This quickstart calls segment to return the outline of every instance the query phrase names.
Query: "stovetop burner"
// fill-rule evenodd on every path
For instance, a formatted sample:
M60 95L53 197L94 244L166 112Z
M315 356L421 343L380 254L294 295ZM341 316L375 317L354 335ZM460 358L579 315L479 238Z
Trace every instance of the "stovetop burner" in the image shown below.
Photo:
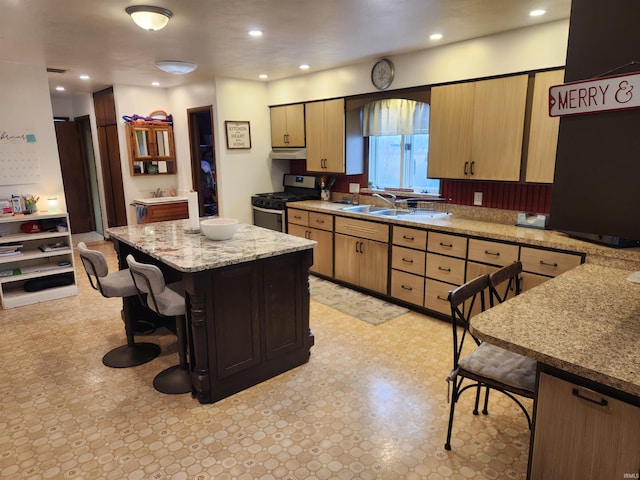
M284 187L284 191L277 192L261 193L252 196L252 205L265 208L283 210L286 206L287 202L307 200L320 199L320 192L317 187L315 177L309 176L301 176L285 174L283 183Z

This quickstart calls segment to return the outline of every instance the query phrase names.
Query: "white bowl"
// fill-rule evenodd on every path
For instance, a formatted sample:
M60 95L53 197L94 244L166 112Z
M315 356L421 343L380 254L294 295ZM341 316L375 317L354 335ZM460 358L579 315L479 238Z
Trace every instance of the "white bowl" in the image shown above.
M200 228L203 234L209 239L217 241L231 239L237 230L239 223L237 219L229 218L212 218L210 219L202 220L200 223Z

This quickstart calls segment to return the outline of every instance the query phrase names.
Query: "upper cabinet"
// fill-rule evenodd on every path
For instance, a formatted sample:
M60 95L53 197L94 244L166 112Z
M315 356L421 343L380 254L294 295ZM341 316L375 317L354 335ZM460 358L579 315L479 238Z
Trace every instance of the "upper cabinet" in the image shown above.
M527 74L496 79L447 85L433 88L431 94L430 151L429 155L428 176L432 178L444 178L486 180L519 181L523 138L528 79Z
M550 87L564 82L564 70L555 70L536 73L534 80L532 107L525 180L526 182L553 183L559 124L559 117L549 117L549 97L548 92Z
M289 105L270 108L271 118L271 137L272 147L305 147L305 117L304 104Z
M305 104L306 146L307 159L306 168L309 172L355 174L363 174L363 148L364 140L362 136L362 131L360 110L345 112L345 103L344 98L324 101L313 102Z
M173 131L171 125L137 125L128 123L126 126L129 149L130 165L131 175L166 174L175 174L177 170L176 165L174 149Z

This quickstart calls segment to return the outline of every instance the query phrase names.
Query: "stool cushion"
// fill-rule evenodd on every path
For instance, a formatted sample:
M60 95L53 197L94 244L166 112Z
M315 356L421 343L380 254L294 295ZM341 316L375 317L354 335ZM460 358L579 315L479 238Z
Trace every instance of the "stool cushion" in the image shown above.
M535 387L536 365L536 361L532 359L490 344L482 342L472 353L461 360L458 365L459 369L493 379L499 382L512 387L533 392Z
M99 279L104 296L109 298L114 297L129 297L137 295L137 290L130 273L129 269L125 269L121 270L115 271L104 276Z

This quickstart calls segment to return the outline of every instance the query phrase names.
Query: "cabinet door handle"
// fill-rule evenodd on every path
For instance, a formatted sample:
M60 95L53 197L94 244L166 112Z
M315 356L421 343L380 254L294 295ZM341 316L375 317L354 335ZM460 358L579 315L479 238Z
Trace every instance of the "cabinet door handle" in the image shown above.
M441 242L438 244L442 247L448 248L452 248L453 246L452 244L448 244Z
M444 267L438 266L438 270L444 271L446 272L450 272L451 270L451 268Z
M464 175L468 175L468 167L469 163L467 160L464 164Z
M603 407L608 405L608 401L606 399L602 398L598 400L590 398L582 394L578 388L573 388L572 391L572 395L579 398L584 400L595 404L599 406L603 406Z
M448 298L444 298L439 295L438 295L435 297L439 300L448 302Z
M546 266L550 266L555 268L559 266L558 265L557 263L551 263L545 262L542 260L540 260L540 265Z
M500 253L498 252L494 252L486 250L483 252L487 255L489 255L499 257L500 255Z
M311 239L311 231L309 231L307 230L305 234L305 235L307 239Z
M470 174L473 175L474 175L474 169L475 161L472 161L470 164Z
M412 259L402 258L402 262L403 261L407 263L411 263L412 265L413 261Z
M404 235L403 234L403 239L412 241L415 240L415 237Z
M401 285L401 288L405 290L411 291L414 290L410 287L403 285Z
M315 219L316 223L323 224L326 222L324 220L316 219L316 221Z

